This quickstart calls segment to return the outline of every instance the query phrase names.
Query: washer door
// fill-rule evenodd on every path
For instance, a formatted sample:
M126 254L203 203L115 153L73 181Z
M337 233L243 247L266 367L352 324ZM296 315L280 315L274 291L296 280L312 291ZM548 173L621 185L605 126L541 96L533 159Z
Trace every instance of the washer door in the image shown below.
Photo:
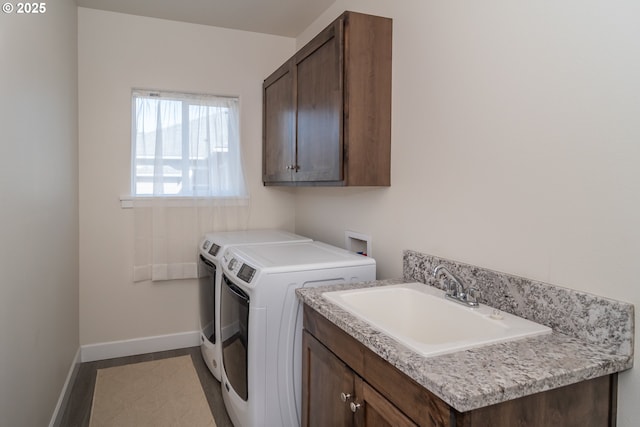
M216 323L215 308L216 304L215 297L215 283L217 271L215 264L204 257L200 254L200 261L202 269L208 273L208 276L200 278L199 283L200 320L200 325L202 333L212 344L216 344Z
M225 324L221 325L225 331L223 335L229 337L222 340L222 348L223 366L231 387L246 402L248 398L248 378L247 374L248 368L247 362L248 348L248 333L250 300L248 295L230 280L227 276L223 275L221 294L221 319L225 319Z

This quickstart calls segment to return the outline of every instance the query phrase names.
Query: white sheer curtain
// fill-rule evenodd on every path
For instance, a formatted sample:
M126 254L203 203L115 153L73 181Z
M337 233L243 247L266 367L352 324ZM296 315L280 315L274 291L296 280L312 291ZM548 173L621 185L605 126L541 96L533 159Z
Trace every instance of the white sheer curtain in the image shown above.
M132 194L134 198L135 235L134 252L134 281L194 278L198 276L198 244L205 232L247 229L249 215L249 200L242 167L239 131L239 102L237 98L205 96L135 90L133 94L132 169Z

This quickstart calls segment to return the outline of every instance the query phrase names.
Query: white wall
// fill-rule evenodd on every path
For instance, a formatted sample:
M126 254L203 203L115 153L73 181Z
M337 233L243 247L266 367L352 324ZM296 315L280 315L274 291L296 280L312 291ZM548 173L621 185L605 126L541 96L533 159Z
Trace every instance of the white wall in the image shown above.
M296 190L296 232L343 246L345 229L371 234L380 279L401 276L402 249L411 249L626 301L640 306L640 290L637 266L640 259L640 91L640 3L634 0L513 2L502 0L476 2L340 0L297 39L298 48L344 10L355 10L394 18L392 150L392 187L385 189L308 188ZM639 417L640 375L637 368L619 376L619 426L635 426Z
M196 281L152 282L132 283L133 249L133 211L120 208L119 196L130 192L130 173L131 91L134 87L239 96L241 105L241 141L250 190L252 211L249 228L273 227L292 230L294 222L294 201L291 191L264 188L261 183L262 80L295 51L295 39L80 8L78 14L80 200L80 343L89 344L193 331L198 329Z
M3 162L0 171L0 316L0 426L28 427L48 425L78 347L78 229L77 94L76 3L72 0L47 2L47 12L41 15L0 14L0 156Z

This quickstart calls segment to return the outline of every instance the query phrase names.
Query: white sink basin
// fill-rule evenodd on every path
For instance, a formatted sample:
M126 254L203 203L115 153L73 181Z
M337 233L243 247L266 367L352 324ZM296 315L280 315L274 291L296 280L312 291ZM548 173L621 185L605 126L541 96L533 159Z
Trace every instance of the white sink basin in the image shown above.
M419 283L402 284L342 291L325 292L323 297L422 355L431 356L532 336L551 333L550 328L504 312L498 312L492 308L481 304L475 309L444 299L444 291Z

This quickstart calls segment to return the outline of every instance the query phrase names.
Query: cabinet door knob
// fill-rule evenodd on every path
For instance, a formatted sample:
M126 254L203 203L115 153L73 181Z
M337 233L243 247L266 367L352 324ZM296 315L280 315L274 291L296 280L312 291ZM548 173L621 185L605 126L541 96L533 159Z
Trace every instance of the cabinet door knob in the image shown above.
M353 402L350 403L350 408L353 413L357 412L361 406L361 404Z
M340 400L341 398L342 402L346 402L346 401L351 399L352 395L351 394L342 392L340 395Z

